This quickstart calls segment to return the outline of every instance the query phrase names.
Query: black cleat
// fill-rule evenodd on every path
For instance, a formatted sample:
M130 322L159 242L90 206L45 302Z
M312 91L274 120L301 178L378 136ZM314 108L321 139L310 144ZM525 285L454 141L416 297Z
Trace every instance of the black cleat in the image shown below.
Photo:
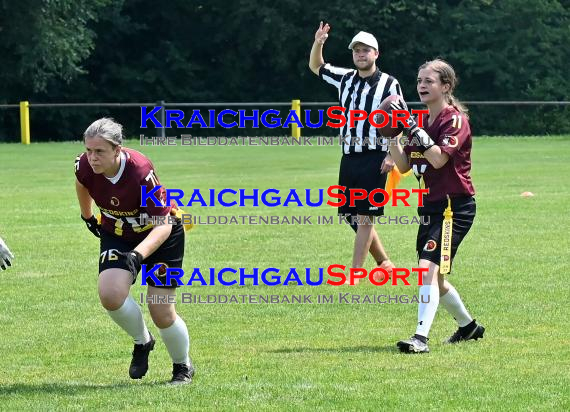
M450 338L445 341L445 343L452 344L457 343L462 341L482 339L485 331L485 329L482 325L478 325L474 319L470 324L464 327L459 327L458 329Z
M169 383L173 385L177 385L190 384L194 375L195 371L191 364L188 365L183 363L179 364L173 363L173 375L171 380Z
M415 336L413 336L408 340L398 342L397 345L401 352L408 353L429 353L429 349L427 343L423 342Z
M148 369L148 361L149 353L153 350L155 343L155 339L149 331L150 341L145 344L135 344L132 354L132 359L129 370L129 374L130 378L135 379L141 379L147 373Z

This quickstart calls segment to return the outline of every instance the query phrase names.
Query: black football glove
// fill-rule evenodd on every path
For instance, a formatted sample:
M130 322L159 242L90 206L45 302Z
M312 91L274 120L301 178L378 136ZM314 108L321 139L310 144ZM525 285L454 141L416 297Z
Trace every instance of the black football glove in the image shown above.
M427 132L418 126L417 123L411 114L410 115L407 120L408 125L407 127L403 121L399 121L406 132L410 135L418 140L420 144L424 149L423 151L427 150L436 144L427 133ZM403 110L408 111L408 108L405 102L393 101L389 104L392 110Z
M1 237L0 240L0 269L5 270L9 267L11 266L11 261L14 257L12 253Z
M100 233L100 229L101 227L98 222L96 217L93 214L91 217L87 219L82 216L81 215L82 220L86 223L87 227L96 237L100 238L101 234Z
M126 262L128 269L131 273L133 277L133 283L136 279L139 271L140 271L142 262L144 257L137 251L133 250L128 252L119 252L119 255L123 256Z

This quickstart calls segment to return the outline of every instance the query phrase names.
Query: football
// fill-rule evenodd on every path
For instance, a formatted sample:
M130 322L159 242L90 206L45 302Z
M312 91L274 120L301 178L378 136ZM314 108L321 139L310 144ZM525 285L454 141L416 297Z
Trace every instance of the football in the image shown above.
M390 120L385 126L378 128L380 134L385 137L395 137L399 135L403 130L403 129L400 123L397 128L393 128ZM390 115L391 111L390 103L394 101L403 101L401 97L397 95L391 95L384 99L381 103L378 109L383 111ZM375 121L381 125L385 120L382 114L376 115Z

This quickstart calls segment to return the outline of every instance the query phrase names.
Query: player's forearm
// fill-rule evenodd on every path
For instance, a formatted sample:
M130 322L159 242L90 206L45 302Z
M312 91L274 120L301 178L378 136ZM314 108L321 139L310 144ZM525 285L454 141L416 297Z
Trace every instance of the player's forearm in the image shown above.
M322 52L323 48L322 44L316 41L313 44L310 55L309 68L310 66L311 71L317 75L319 74L319 68L325 63Z
M168 224L162 224L164 225L155 226L151 231L147 237L134 249L138 252L145 258L149 256L153 253L164 243L171 233L172 229L172 225Z
M393 144L389 144L389 151L392 158L396 164L400 173L406 173L410 168L408 159L406 154L401 146L399 142L397 142L397 145ZM393 141L390 143L395 143Z
M423 147L423 155L426 159L435 169L439 169L445 165L449 159L449 156L444 152L442 152L440 147L436 145L434 141L425 130L421 128L413 121L409 130L409 133L416 139L420 142L420 146Z
M76 191L81 213L82 217L89 218L93 215L92 206L93 200L90 195L88 191L80 182L76 180Z
M445 165L449 161L449 157L446 153L442 152L439 146L435 145L424 151L423 155L426 159L435 169L439 169Z

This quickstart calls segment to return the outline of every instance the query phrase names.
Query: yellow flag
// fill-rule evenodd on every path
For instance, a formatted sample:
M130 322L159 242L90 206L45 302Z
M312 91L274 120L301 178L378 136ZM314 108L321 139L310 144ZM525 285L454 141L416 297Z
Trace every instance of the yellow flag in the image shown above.
M394 166L391 172L389 172L386 184L385 189L391 199L392 195L392 190L397 188L402 178L408 176L412 173L411 169L407 172L403 174L400 172L397 166Z
M443 214L444 218L442 226L441 253L440 262L440 274L447 274L450 272L451 264L451 252L453 220L453 213L451 209L451 201L448 195L448 205Z
M183 209L177 208L175 210L175 215L181 220L184 227L185 232L192 230L194 227L194 225L192 221L192 215L190 214L184 213Z
M389 197L392 198L392 190L396 188L400 182L401 178L401 175L396 165L394 168L389 173L385 187L385 189Z

